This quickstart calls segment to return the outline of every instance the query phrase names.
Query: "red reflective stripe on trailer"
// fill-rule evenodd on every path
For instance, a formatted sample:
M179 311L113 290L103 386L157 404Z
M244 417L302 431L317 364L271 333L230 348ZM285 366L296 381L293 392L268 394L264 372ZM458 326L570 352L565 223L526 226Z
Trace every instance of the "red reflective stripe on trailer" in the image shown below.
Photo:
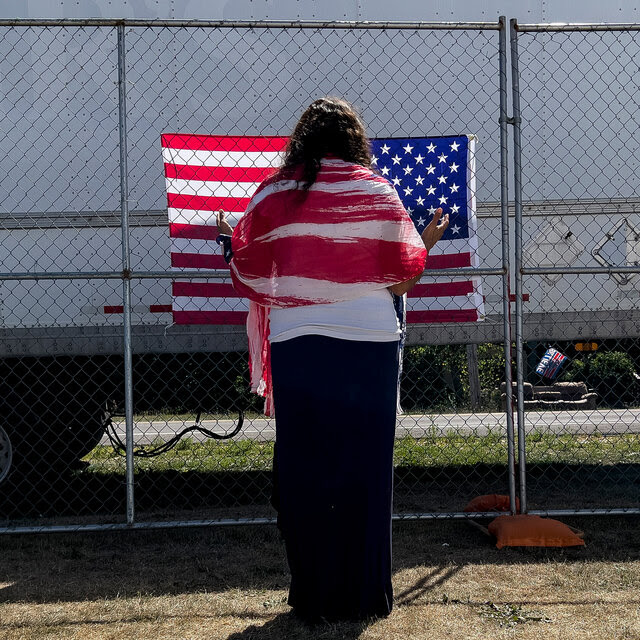
M216 151L257 152L279 152L285 149L288 141L288 137L252 136L224 136L181 134L174 134L168 133L161 136L161 140L163 148Z
M163 305L149 305L149 312L154 313L163 313L172 311L172 304L165 304ZM105 314L123 314L125 308L121 305L111 305L102 307Z
M245 325L248 314L246 311L173 311L173 318L175 324L197 324L220 325Z

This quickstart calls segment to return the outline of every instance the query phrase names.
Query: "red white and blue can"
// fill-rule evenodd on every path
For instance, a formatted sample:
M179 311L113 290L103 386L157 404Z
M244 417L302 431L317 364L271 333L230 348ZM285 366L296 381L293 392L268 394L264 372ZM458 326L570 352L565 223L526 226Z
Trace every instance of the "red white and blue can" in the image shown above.
M549 348L545 353L542 358L536 369L536 373L542 376L550 379L554 379L562 366L567 359L567 357L555 349Z

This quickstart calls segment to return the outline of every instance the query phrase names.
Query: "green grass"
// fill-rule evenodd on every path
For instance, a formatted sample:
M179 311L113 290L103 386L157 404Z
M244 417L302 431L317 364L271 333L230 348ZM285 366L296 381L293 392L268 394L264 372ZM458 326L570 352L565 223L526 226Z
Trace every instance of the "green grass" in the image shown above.
M154 458L136 458L136 469L140 471L189 471L208 472L231 471L270 471L273 452L273 443L245 440L196 442L186 437L173 450ZM493 433L483 436L458 434L452 431L449 435L418 438L407 436L396 441L394 456L396 466L425 468L432 467L507 463L507 440L502 434ZM587 464L602 465L626 463L640 463L640 434L608 435L559 435L541 432L526 436L527 464L546 463ZM88 472L125 474L125 458L114 452L110 446L98 446L83 459L89 463Z
M273 442L259 442L248 440L229 441L223 442L215 441L195 442L189 438L184 438L172 450L153 458L135 458L135 465L137 471L167 471L167 470L209 472L226 471L271 470L273 453ZM125 474L125 457L114 452L113 447L99 445L83 459L91 464L87 470L102 473ZM151 448L163 442L159 440L152 443Z

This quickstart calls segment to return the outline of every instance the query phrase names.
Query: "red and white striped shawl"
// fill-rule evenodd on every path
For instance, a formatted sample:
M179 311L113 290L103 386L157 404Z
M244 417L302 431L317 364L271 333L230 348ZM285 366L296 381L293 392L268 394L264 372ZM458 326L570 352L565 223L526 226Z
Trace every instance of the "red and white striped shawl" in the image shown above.
M305 195L301 187L301 173L294 174L291 179L284 179L278 174L267 179L259 186L234 231L232 240L233 256L230 267L234 288L251 301L247 325L248 329L253 390L265 396L270 392L270 377L268 335L268 307L282 308L350 300L414 277L423 271L427 253L421 238L392 185L384 178L362 166L348 163L336 158L323 159L316 181Z

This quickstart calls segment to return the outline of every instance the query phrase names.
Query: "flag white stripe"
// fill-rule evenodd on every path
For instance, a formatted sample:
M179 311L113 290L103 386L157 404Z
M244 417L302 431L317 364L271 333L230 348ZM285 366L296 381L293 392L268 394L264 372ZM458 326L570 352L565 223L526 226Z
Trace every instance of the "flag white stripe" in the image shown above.
M248 311L248 303L245 298L207 297L195 297L176 296L173 300L173 311Z
M169 208L168 211L169 222L175 224L183 224L201 226L214 226L217 224L216 217L216 212L199 210ZM244 214L244 212L225 212L227 221L233 228Z
M465 253L469 253L471 249L466 238L462 238L458 239L450 239L452 240L443 239L439 240L429 252L429 255L433 256L440 255L447 255Z
M225 182L217 181L186 180L175 178L166 178L166 189L168 193L183 195L194 195L206 197L231 197L250 198L258 187L260 183L252 182L242 182L240 183L232 181Z
M208 255L221 255L221 247L213 240L182 238L171 238L171 253L182 253Z
M271 168L280 164L284 153L267 151L256 152L220 151L177 149L164 147L162 151L164 162L169 164L186 165L197 167L216 167Z
M436 298L431 297L419 298L407 298L407 311L438 310L456 310L477 309L475 293L463 296L439 296Z

